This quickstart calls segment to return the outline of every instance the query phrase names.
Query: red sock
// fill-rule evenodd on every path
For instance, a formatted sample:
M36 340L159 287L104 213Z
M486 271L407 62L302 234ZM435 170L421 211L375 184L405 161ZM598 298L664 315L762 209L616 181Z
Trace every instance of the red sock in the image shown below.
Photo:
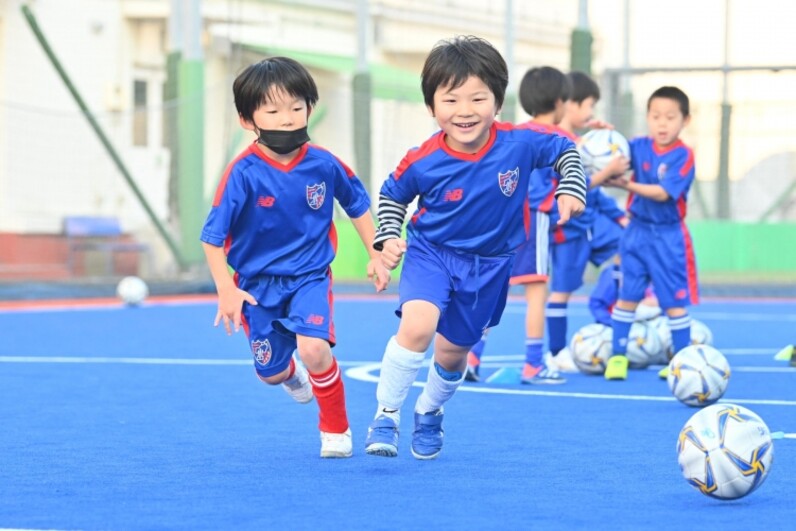
M349 427L346 410L344 386L339 368L335 358L333 356L331 368L320 374L308 374L319 409L319 430L331 433L344 433Z

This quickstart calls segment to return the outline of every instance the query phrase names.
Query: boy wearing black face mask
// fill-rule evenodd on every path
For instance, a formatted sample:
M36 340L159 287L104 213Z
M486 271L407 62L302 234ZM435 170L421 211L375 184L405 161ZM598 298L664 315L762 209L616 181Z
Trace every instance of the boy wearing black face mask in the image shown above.
M280 385L299 403L309 403L315 396L320 410L321 457L348 457L352 455L351 432L348 424L341 372L330 348L336 344L332 320L331 265L337 248L333 222L333 198L337 200L351 219L370 257L366 272L380 292L387 287L389 276L372 244L375 233L368 194L353 172L330 152L308 143L307 119L319 95L309 71L292 59L277 56L248 67L233 81L233 95L241 126L257 134L257 140L229 164L222 178L200 237L219 298L215 326L222 321L227 333L237 332L242 324L250 344L257 376L266 384ZM235 270L235 276L229 274L228 266ZM306 369L294 358L296 353Z

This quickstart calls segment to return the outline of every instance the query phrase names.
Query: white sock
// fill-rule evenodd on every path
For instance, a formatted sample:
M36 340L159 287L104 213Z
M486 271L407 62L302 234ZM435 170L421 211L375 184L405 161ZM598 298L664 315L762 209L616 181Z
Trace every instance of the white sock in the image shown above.
M408 394L410 388L415 379L425 357L425 352L414 352L399 345L394 335L389 341L384 354L381 366L381 372L377 388L376 394L379 405L375 416L386 415L393 418L397 425L400 421L400 410Z
M427 382L415 405L415 412L422 414L426 414L439 409L452 397L464 380L464 372L461 378L455 381L447 380L441 377L436 368L433 361L429 370Z

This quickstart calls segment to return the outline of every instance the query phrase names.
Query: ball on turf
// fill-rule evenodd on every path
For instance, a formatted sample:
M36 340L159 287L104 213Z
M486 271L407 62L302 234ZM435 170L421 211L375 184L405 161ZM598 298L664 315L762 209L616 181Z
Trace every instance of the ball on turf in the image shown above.
M648 322L644 321L635 321L631 326L628 339L626 355L631 369L642 369L648 367L659 355L662 348L660 340L656 330L649 326Z
M586 133L582 138L578 148L583 162L584 168L588 174L593 174L601 170L607 165L610 160L616 156L621 155L629 159L630 155L629 143L625 137L617 131L609 129L595 129Z
M148 285L140 278L136 276L126 276L118 283L116 292L118 297L127 305L134 306L141 304L145 300L149 293Z
M670 361L673 355L673 347L671 331L668 324L668 318L662 315L648 321L648 326L655 330L661 344L661 347L657 356L653 359L652 364L658 364L667 365Z
M692 344L713 345L713 335L709 327L704 322L691 318L691 340Z
M762 419L753 412L741 406L729 404L715 404L696 412L685 424L680 432L677 443L678 463L687 482L700 492L710 497L727 500L740 498L756 490L767 478L773 461L773 444L769 429Z
M612 329L600 323L593 323L584 326L575 333L570 342L570 350L574 363L580 371L589 374L604 374L606 363L612 352Z
M690 406L697 407L702 407L712 404L722 397L727 388L731 372L728 361L721 352L709 345L691 345L677 352L669 364L668 385L673 395L680 401Z

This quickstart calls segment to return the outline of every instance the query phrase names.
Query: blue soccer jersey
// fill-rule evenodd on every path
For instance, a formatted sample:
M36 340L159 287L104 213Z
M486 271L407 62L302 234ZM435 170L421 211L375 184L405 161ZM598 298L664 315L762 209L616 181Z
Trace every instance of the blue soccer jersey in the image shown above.
M543 212L550 212L556 208L555 194L556 188L560 179L560 175L551 167L543 167L533 171L530 179L529 200L529 207L533 210L537 210ZM518 128L526 128L540 133L549 134L555 134L568 138L574 142L576 138L572 134L557 126L530 121L519 125Z
M392 204L407 205L418 197L418 204L407 229L410 235L419 236L434 244L465 252L486 256L495 256L513 252L528 237L530 221L528 203L529 180L534 169L554 166L565 151L574 149L574 144L564 137L542 133L504 123L496 123L491 127L489 141L478 153L468 154L453 151L444 143L444 132L438 132L418 148L409 151L397 168L382 185L380 196ZM582 176L577 169L580 179L562 179L557 193L562 193L562 186L566 186L567 192L584 200L585 187ZM386 232L383 222L379 230L381 236Z
M686 216L686 204L688 192L695 175L693 151L679 140L672 145L665 148L658 148L651 137L639 137L630 141L631 163L633 173L632 180L638 183L660 185L665 189L670 198L662 202L631 194L628 199L628 210L632 218L648 223L661 225L680 223Z
M351 169L326 150L311 144L304 144L295 159L287 165L280 164L264 155L253 143L228 166L219 184L200 238L206 244L225 247L228 264L243 278L253 278L259 275L295 276L327 268L334 258L336 250L336 234L333 222L333 198L337 200L349 217L356 218L366 213L370 204L366 191Z

